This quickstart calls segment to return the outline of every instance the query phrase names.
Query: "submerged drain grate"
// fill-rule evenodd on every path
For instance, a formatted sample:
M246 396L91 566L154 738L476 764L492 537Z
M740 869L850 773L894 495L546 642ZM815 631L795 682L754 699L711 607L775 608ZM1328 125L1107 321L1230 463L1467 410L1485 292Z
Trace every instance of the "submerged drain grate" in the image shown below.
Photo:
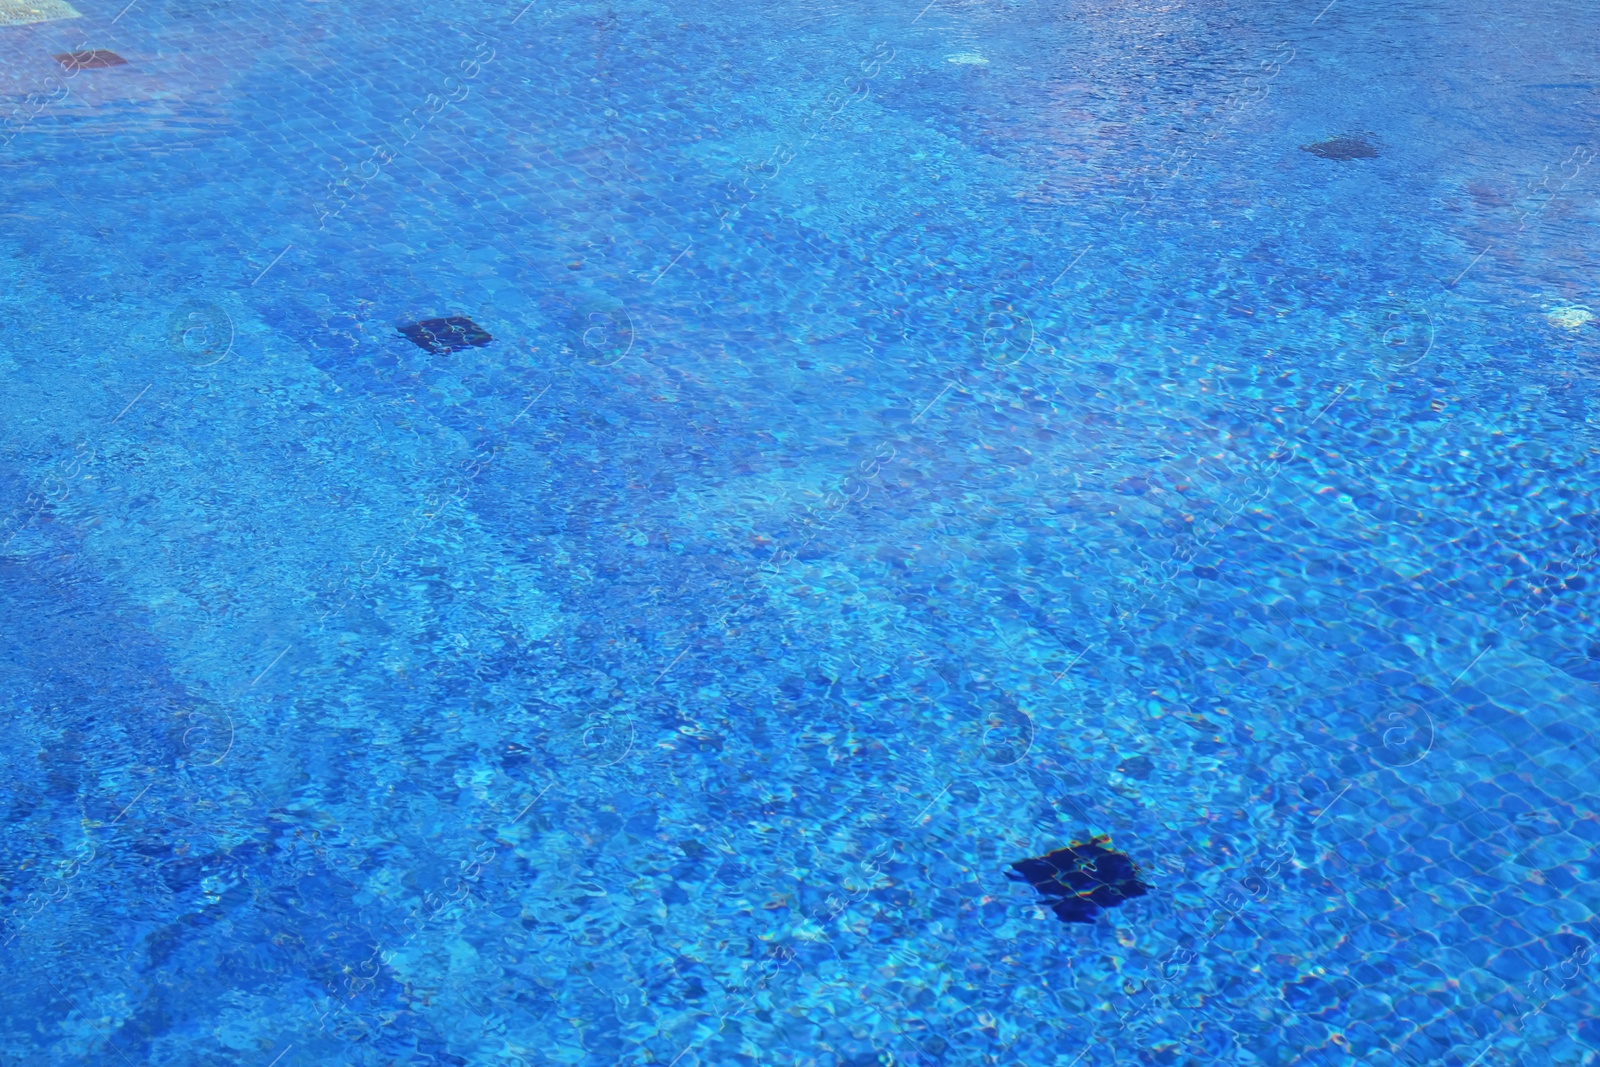
M1100 836L1083 843L1077 842L1039 857L1012 862L1008 878L1026 881L1041 893L1047 904L1063 922L1093 923L1101 910L1119 905L1126 900L1146 894L1149 887L1142 882L1139 869L1127 855L1108 848L1110 837Z
M114 52L106 50L88 50L54 55L54 58L69 70L74 72L87 69L99 69L127 65L127 61Z
M481 347L492 342L492 336L467 318L458 316L444 318L423 320L419 322L400 326L399 332L422 349L436 355L442 355L470 347Z

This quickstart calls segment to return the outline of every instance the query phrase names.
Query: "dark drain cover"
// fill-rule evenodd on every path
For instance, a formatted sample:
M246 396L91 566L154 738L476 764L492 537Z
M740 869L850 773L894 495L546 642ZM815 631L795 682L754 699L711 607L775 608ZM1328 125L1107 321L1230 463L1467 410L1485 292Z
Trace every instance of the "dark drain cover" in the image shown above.
M455 316L447 318L423 320L419 322L400 326L399 332L421 348L433 354L442 355L470 347L480 347L488 344L493 340L490 334L465 317Z
M127 61L112 51L104 50L89 50L53 55L54 59L73 72L86 69L103 69L127 64Z
M1300 146L1302 150L1307 151L1321 158L1343 161L1367 158L1376 158L1379 154L1376 146L1363 137L1346 135L1308 145Z
M1037 889L1054 912L1064 922L1093 923L1101 910L1119 905L1126 900L1147 894L1148 888L1141 880L1139 869L1127 855L1108 848L1110 836L1099 836L1085 843L1076 842L1040 857L1015 861L1006 875L1015 880L1024 880Z

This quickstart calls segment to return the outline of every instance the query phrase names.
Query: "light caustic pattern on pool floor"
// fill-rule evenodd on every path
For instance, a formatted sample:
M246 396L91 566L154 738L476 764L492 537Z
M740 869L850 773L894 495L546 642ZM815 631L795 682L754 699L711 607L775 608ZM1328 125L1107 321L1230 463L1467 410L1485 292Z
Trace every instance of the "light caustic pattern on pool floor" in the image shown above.
M32 1065L1001 1064L1540 1065L1596 1060L1600 651L1595 622L1600 34L1592 4L1134 3L421 3L75 0L82 17L23 15L0 19L0 373L3 377L0 854L0 1062Z

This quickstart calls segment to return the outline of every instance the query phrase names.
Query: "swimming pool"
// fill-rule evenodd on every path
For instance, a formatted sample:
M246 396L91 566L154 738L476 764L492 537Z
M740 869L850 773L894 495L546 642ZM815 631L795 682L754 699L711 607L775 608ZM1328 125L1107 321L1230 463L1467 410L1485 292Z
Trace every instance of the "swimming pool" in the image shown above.
M1528 4L1232 3L457 3L0 0L3 596L0 1063L304 1065L1549 1065L1596 1061L1600 662L1596 596L1600 14L1574 0ZM1052 908L1085 871L1021 880L1012 865L1051 854L1145 888Z

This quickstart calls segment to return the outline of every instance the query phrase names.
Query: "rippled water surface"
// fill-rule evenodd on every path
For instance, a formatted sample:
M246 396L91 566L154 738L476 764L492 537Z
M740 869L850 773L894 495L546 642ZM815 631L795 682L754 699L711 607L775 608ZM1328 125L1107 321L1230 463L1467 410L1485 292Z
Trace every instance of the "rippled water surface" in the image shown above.
M1600 279L1600 12L1590 2L965 0L650 3L547 0L76 0L0 1L0 1063L284 1067L413 1065L1182 1065L1544 1067L1600 1060L1600 626ZM1053 853L1117 875L1119 892L1060 906L1011 865Z

